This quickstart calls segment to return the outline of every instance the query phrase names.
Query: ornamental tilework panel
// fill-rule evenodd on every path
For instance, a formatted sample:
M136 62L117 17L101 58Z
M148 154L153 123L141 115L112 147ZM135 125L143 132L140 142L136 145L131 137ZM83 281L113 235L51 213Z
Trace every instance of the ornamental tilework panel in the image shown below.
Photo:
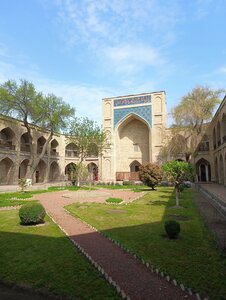
M137 115L142 118L149 124L150 128L152 127L152 116L151 105L144 105L146 106L133 107L117 109L114 110L114 127L124 118L128 115L130 114L134 114Z
M118 99L114 100L114 105L115 107L119 106L130 105L139 104L150 103L151 101L151 95L146 95L148 96L140 96L125 98L125 97L121 99Z

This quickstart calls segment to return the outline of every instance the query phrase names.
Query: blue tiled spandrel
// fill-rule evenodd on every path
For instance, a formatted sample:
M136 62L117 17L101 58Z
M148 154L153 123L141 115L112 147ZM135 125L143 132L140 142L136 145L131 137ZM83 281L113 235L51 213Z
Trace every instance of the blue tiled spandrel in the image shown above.
M128 115L133 114L134 114L142 118L149 124L150 128L152 127L152 116L151 105L144 105L146 106L132 107L116 109L114 111L114 127L124 118Z

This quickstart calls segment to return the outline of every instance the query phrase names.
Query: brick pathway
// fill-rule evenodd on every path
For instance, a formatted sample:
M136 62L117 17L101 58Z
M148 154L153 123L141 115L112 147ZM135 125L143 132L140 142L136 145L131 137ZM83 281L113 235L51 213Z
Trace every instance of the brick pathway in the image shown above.
M76 201L73 197L69 198L61 197L65 194L65 190L60 192L36 195L35 196L44 206L48 213L58 225L62 227L69 236L83 248L85 252L89 254L105 271L121 288L133 300L163 300L194 299L196 297L188 295L177 287L174 286L164 279L160 278L149 270L137 260L110 241L95 231L78 219L68 214L63 207ZM117 191L117 195L121 198L126 195L127 191ZM95 201L99 199L96 196ZM111 193L115 194L112 190Z

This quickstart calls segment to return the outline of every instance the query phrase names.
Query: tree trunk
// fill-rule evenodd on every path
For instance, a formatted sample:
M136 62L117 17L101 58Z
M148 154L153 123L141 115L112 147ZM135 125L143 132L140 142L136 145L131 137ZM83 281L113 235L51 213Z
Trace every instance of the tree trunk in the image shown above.
M179 206L179 186L177 186L175 187L176 197L176 206Z

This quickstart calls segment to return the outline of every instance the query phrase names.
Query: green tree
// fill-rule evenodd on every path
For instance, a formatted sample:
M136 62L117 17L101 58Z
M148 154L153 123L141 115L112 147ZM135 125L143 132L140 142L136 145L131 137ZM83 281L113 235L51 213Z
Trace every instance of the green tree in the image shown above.
M172 111L172 115L174 122L173 126L171 128L169 136L166 140L165 149L162 150L162 157L167 151L169 158L177 158L177 154L183 155L188 162L195 151L204 133L207 124L212 118L217 105L221 102L220 95L226 91L222 89L216 90L211 90L210 88L202 86L197 86L190 92L187 95L183 96L180 102Z
M181 185L182 185L184 181L189 180L191 180L193 175L193 168L191 164L187 162L181 161L177 161L173 160L175 161L169 161L162 165L162 168L168 180L173 183L175 187L176 197L176 205L179 206L179 201Z
M9 116L17 118L23 122L28 134L30 153L30 157L27 169L26 178L31 180L41 159L44 155L51 140L54 132L58 132L66 128L68 121L74 114L74 109L70 107L70 105L65 103L62 99L52 94L46 96L39 92L37 92L33 84L26 80L20 80L19 84L15 81L10 80L0 85L0 113ZM33 138L32 129L34 125L39 126L48 131L48 136L40 154L37 154L36 147L36 142Z
M79 164L82 164L85 158L93 156L97 157L102 155L105 150L109 145L107 141L106 134L97 124L97 123L87 118L76 118L71 122L68 137L68 143L74 143L76 146L76 150L79 158L79 162L77 165L79 169ZM77 185L80 186L80 178L78 175L77 181Z
M142 182L146 185L152 188L153 191L155 187L162 179L162 171L160 166L156 164L152 163L148 163L140 166L139 171L139 177Z

